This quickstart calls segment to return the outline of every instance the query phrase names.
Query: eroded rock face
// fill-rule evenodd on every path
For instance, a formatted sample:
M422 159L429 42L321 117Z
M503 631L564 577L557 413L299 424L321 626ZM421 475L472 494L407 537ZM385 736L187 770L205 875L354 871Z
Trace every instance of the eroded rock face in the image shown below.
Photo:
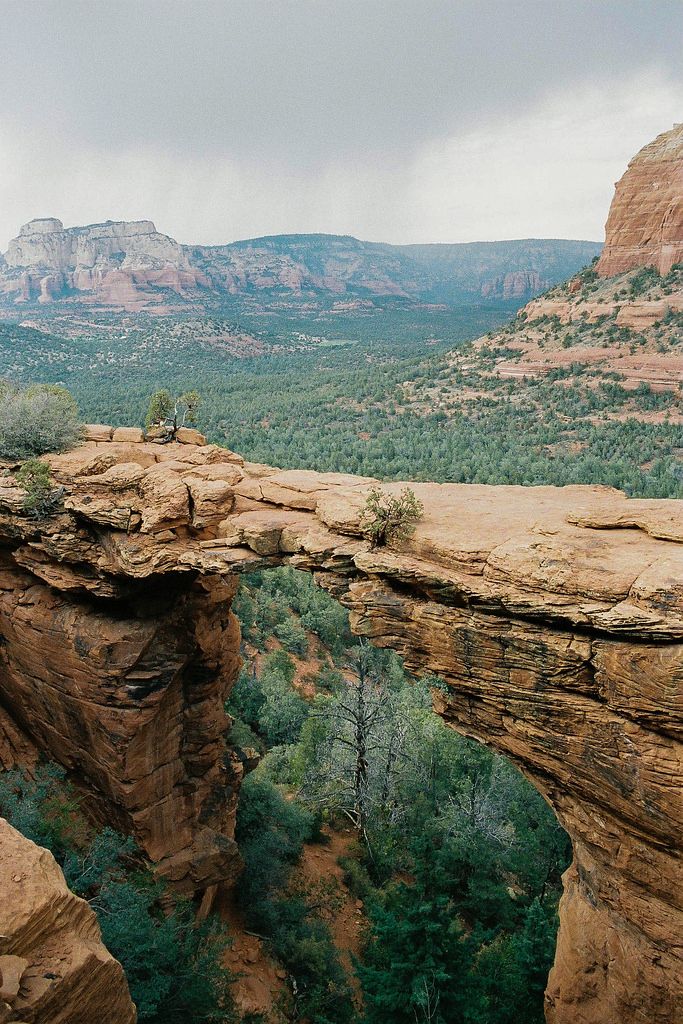
M318 235L282 235L215 246L186 246L157 231L152 221L110 222L66 229L56 218L39 218L23 226L4 257L0 254L0 305L90 305L162 312L190 303L193 308L204 308L219 296L243 294L266 303L292 300L318 301L319 297L351 296L351 306L342 303L336 311L357 307L353 297L366 308L390 295L420 301L505 300L526 299L576 270L599 251L599 243L552 240L413 246L398 246L365 242L346 236Z
M23 837L4 820L0 818L0 1021L28 1021L37 1024L135 1024L136 1015L122 967L104 947L95 914L86 901L74 896L68 888L61 870L51 854Z
M597 265L598 273L605 278L639 267L652 266L665 275L675 263L683 262L683 124L677 124L640 150L630 163L617 185L606 226L606 242Z
M186 888L200 890L235 872L230 820L241 764L225 773L223 700L236 670L238 637L228 611L237 572L286 561L315 573L350 606L355 631L402 653L410 667L443 675L449 693L436 695L438 711L455 727L496 747L513 759L545 794L572 838L575 856L563 896L557 961L547 988L547 1015L552 1024L671 1023L679 1012L681 995L681 759L683 652L683 512L678 501L630 500L614 489L413 484L426 512L413 537L399 546L371 550L358 525L364 497L375 481L341 474L288 471L248 463L214 446L111 441L113 433L99 425L94 439L68 454L47 459L66 490L65 513L39 524L21 517L21 492L6 478L0 492L0 535L5 546L0 604L0 704L12 714L13 726L93 791L93 803L133 830L164 873Z
M115 221L75 228L65 228L57 218L35 219L23 226L18 236L10 241L4 260L7 270L0 278L0 294L5 294L13 303L34 302L46 305L77 294L80 301L127 309L133 311L165 301L168 290L182 296L207 287L209 283L205 276L192 267L182 247L173 239L157 231L152 221Z

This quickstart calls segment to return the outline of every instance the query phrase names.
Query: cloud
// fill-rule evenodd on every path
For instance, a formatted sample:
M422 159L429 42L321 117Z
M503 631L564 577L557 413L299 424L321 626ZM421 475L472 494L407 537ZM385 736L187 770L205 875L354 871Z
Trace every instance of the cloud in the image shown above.
M638 148L683 116L683 71L679 57L683 5L662 0L644 4L610 0L535 0L475 2L471 0L223 0L117 0L117 4L79 0L0 0L5 48L0 73L0 248L32 216L55 215L69 225L113 218L153 218L159 228L185 241L214 242L283 231L329 231L398 242L534 236L600 237L615 180Z

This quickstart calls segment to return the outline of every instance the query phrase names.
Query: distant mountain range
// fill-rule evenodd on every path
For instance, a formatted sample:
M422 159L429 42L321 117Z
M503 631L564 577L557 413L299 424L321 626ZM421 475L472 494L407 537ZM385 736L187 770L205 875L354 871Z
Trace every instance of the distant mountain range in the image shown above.
M66 229L57 218L40 218L25 224L0 261L0 306L7 311L28 306L58 307L85 305L115 310L162 312L185 307L208 309L232 297L243 297L258 305L331 302L352 308L393 298L420 303L508 302L519 305L572 274L600 253L600 242L540 239L472 243L395 245L361 241L350 236L314 234L268 236L215 246L183 245L158 231L151 221L114 221Z

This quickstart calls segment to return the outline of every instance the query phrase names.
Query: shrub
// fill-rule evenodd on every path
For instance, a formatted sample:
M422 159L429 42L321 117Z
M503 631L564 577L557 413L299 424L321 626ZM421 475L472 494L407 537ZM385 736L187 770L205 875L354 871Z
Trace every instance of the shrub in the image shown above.
M50 475L49 467L38 459L34 458L24 463L17 474L16 479L20 486L26 490L26 496L23 503L23 508L27 515L38 518L48 515L57 508L64 488L57 488L53 487Z
M289 652L304 657L308 649L308 638L305 629L292 618L280 624L275 627L275 634L283 646Z
M53 385L35 385L22 390L5 383L0 389L0 459L27 459L46 453L66 450L76 444L81 434L77 405L68 391L64 387Z
M397 497L374 487L369 493L361 512L360 523L363 533L371 542L373 548L383 546L389 541L405 539L414 531L414 523L423 515L423 506L411 488L404 488Z

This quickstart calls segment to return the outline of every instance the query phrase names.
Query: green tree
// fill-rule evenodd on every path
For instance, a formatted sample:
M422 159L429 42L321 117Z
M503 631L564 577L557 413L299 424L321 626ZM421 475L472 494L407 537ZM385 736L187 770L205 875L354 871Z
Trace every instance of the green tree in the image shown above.
M457 916L457 909L445 893L439 854L433 834L417 841L422 848L417 858L418 870L413 884L399 882L389 888L381 905L378 901L370 906L372 931L363 962L357 964L357 972L362 983L367 1024L461 1024L470 998L470 971L475 941L464 933Z
M188 424L196 424L197 411L202 398L197 391L193 389L175 396L167 389L159 389L150 398L145 422L148 428L156 428L164 433L171 439L175 436L179 428Z

